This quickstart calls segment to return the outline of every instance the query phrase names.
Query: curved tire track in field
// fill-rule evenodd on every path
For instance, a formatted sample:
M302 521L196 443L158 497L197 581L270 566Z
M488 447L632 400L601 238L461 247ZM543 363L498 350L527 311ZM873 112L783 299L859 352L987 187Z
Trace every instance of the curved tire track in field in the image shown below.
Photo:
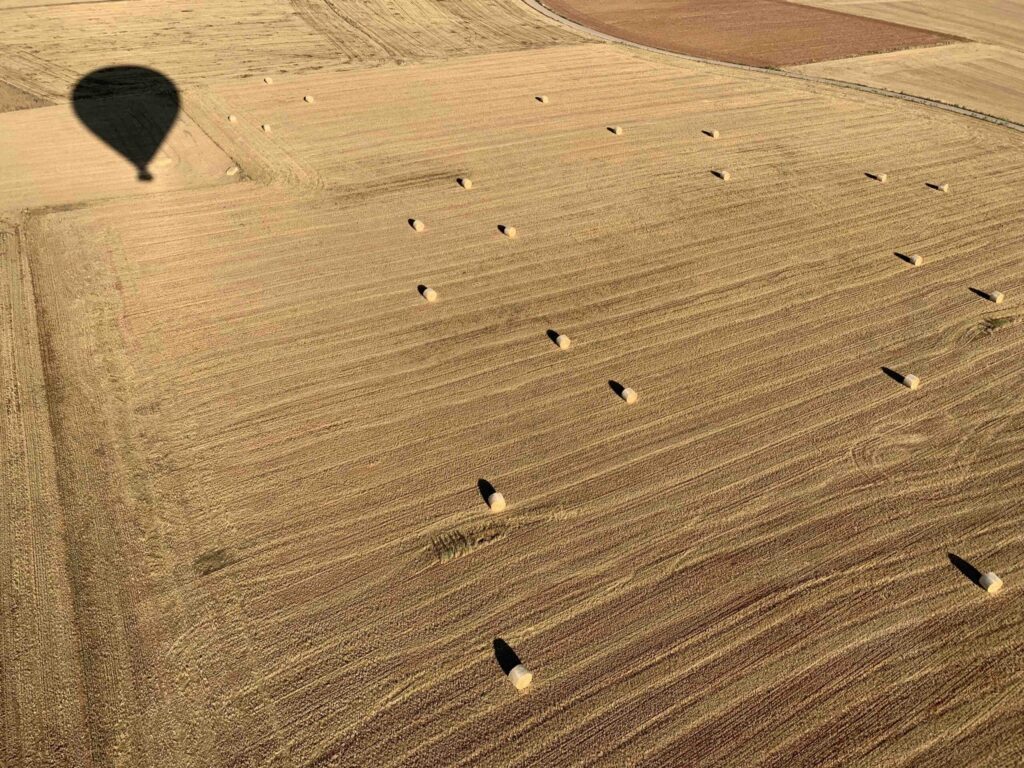
M1024 133L1024 124L933 99L851 82L816 76L785 70L716 60L668 50L632 41L593 29L559 14L546 6L539 0L522 0L538 12L574 30L595 38L700 63L773 75L898 99L984 121Z

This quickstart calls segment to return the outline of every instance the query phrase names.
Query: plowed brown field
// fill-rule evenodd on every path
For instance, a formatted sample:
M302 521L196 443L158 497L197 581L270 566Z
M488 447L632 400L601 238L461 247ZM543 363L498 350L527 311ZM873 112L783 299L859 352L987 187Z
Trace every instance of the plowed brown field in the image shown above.
M783 0L645 0L543 0L543 4L562 15L599 31L662 49L725 61L762 66L778 67L949 42L957 38L923 29L795 4Z

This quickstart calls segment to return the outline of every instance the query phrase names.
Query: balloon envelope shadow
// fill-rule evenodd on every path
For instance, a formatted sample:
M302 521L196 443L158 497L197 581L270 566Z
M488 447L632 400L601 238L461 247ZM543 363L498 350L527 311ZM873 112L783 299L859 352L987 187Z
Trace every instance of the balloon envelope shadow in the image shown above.
M149 181L153 178L147 168L177 119L180 107L179 93L174 83L161 73L148 68L132 66L116 66L93 71L81 79L74 88L71 97L76 115L91 132L128 160L137 168L139 180Z

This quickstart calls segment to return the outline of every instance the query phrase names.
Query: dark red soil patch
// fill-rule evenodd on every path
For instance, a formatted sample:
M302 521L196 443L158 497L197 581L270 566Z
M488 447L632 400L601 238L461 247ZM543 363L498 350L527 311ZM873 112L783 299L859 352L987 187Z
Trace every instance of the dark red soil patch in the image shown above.
M958 38L926 30L778 0L540 0L555 12L601 32L663 49L717 60L761 66L780 67L952 42Z

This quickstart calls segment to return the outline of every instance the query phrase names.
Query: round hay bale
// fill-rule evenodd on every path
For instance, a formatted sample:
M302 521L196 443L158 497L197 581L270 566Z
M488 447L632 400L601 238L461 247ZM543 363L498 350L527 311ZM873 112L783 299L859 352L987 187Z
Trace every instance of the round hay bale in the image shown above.
M568 350L571 346L571 339L564 334L559 333L556 337L555 341L558 347L563 350Z
M921 266L923 263L923 257L917 254L907 255L906 259L912 266L917 267Z
M507 237L514 240L517 236L517 231L515 227L506 225L500 225L499 230Z
M311 104L315 102L315 98L311 95L305 95L303 98L304 102L309 103Z
M623 134L623 130L621 126L612 126L607 129L614 135L619 136Z
M273 84L273 80L272 78L268 76L269 77L263 77L265 78L263 80L265 84Z
M878 182L882 183L886 183L888 179L888 175L885 173L877 173L873 176Z
M620 396L626 403L631 405L637 402L638 396L636 392L632 388L626 387L622 389Z
M262 124L261 127L262 131L268 134L272 132L272 127L268 124Z
M231 165L233 166L229 167L225 173L225 175L230 176L235 176L240 172L240 168L236 165Z
M426 227L425 223L420 220L416 219L410 219L409 222L411 227L417 232L421 232L425 231Z
M461 177L456 180L460 186L465 189L472 189L473 183L471 179L467 177Z
M544 95L540 95L540 96L535 97L537 102L544 104L548 104L549 100L548 96Z
M519 663L509 671L508 676L509 680L517 690L522 691L531 686L533 674L523 665Z
M228 116L228 118L229 122L233 123L237 123L238 122L238 118L236 115L232 114Z
M943 182L936 185L936 189L944 193L948 193L950 190L950 186L948 182Z
M720 138L720 134L719 130L715 129L710 129L704 133L714 140Z
M436 302L438 297L437 292L433 288L425 286L421 286L420 291L421 295L427 302L432 303Z
M998 593L1003 587L1003 581L998 575L993 572L986 572L979 578L979 585L989 593L992 594Z
M488 495L487 500L488 506L492 512L499 513L506 509L506 502L503 496L500 492L495 491Z
M908 388L912 390L917 390L920 385L920 381L919 377L913 374L907 374L903 376L902 383Z
M990 291L987 293L989 300L996 304L1002 304L1004 300L1004 294L999 291Z
M722 169L713 171L713 174L722 180L727 181L731 179L731 175L730 171Z

